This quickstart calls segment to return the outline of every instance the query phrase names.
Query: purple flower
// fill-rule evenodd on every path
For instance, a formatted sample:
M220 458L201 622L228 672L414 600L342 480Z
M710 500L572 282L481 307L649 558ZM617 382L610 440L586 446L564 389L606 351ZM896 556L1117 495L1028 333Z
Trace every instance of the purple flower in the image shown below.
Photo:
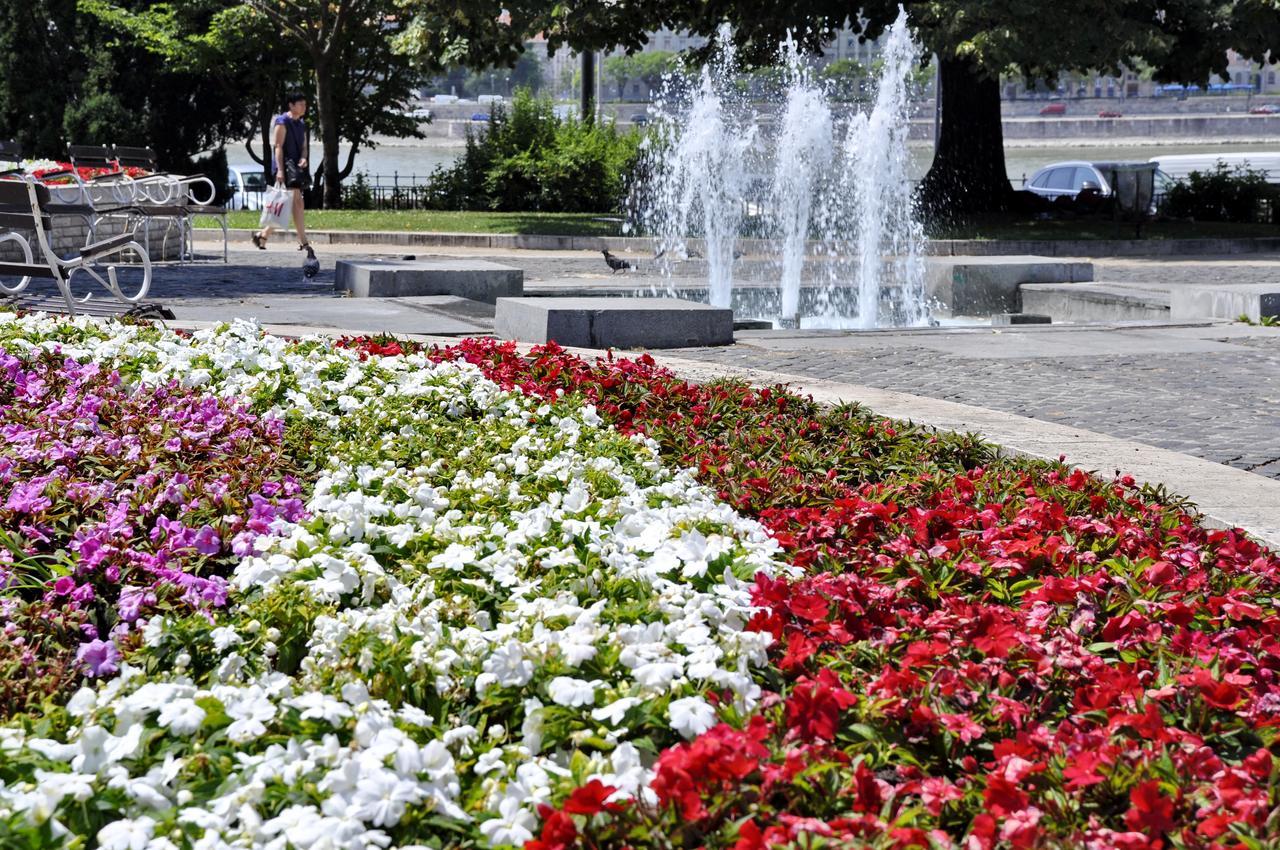
M61 596L69 595L76 587L76 582L71 576L61 576L54 584L54 593Z
M118 663L121 659L120 653L113 642L95 639L81 645L77 651L76 660L84 664L86 675L90 677L98 677L111 675L118 672Z
M132 622L138 619L145 607L157 603L155 594L147 591L143 588L127 585L121 589L118 604L119 615L122 621Z
M221 540L216 531L210 525L204 525L195 536L193 544L197 552L203 555L215 555L219 553L222 547Z
M48 478L42 478L30 482L16 484L10 493L4 507L9 510L21 513L36 513L50 507L53 502L43 494Z

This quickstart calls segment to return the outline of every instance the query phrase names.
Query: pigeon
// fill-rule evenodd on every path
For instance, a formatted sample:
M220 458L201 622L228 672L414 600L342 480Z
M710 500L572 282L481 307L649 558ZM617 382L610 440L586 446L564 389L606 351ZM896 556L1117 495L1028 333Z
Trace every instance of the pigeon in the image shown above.
M308 257L304 260L303 267L304 278L310 280L316 277L320 270L320 264L312 247L308 244L305 248Z
M605 248L602 253L607 264L615 273L634 268L632 264L626 260L617 257Z

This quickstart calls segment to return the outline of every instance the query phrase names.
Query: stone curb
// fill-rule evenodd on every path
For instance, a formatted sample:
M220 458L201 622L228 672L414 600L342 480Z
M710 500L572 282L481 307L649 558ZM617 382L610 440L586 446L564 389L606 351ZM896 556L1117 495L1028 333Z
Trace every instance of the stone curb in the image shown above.
M1209 256L1280 253L1280 237L1253 237L1157 240L929 240L928 253L933 256L1033 255L1043 257ZM615 237L515 234L452 233L407 231L318 231L308 231L308 238L316 244L337 245L377 245L411 247L441 247L510 250L609 250L653 252L653 241L646 237ZM234 229L228 233L232 242L247 242L252 230Z
M1197 506L1207 527L1240 529L1264 544L1280 551L1280 481L1169 450L1082 429L964 404L865 386L817 379L809 379L772 371L710 364L656 353L654 359L686 381L702 383L725 378L738 378L758 386L786 384L790 389L825 404L856 402L883 416L951 432L974 433L1016 455L1053 461L1064 455L1071 466L1106 477L1116 473L1130 474L1140 482L1164 486L1169 492L1187 498ZM319 336L336 337L360 334L331 328L264 324L263 331L285 336ZM403 337L444 345L456 344L457 338L411 334ZM213 322L165 322L168 327L194 329L218 324ZM600 350L568 348L570 352L591 360L602 355ZM520 344L521 351L532 347Z

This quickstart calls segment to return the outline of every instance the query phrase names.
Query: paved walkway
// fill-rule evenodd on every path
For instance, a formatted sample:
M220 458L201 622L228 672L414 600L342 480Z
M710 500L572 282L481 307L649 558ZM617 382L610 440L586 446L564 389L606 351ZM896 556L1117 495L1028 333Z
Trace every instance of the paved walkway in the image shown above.
M1054 329L876 334L852 336L739 334L740 344L728 348L679 351L679 356L706 362L770 370L795 376L840 381L976 405L1150 444L1280 479L1280 329L1221 325L1181 328Z

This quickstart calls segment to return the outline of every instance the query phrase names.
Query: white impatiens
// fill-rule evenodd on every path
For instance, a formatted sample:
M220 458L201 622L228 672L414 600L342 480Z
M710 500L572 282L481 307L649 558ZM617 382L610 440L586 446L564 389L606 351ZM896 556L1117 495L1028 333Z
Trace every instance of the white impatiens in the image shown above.
M370 359L314 341L291 345L243 323L181 337L151 328L0 316L0 344L13 353L42 349L103 362L135 382L177 381L244 401L315 436L306 461L318 470L303 522L278 525L232 572L233 604L214 618L156 619L142 627L143 644L116 678L75 695L66 732L39 738L0 727L0 751L20 778L0 786L0 845L43 831L96 835L101 846L193 846L201 849L386 848L467 841L519 846L538 830L537 808L593 777L647 799L653 747L698 735L719 721L718 706L746 712L761 696L755 673L766 661L769 635L751 630L753 577L779 571L776 546L759 525L736 514L685 471L666 469L652 444L609 430L592 408L570 397L551 404L500 388L467 363L433 363L423 355Z

